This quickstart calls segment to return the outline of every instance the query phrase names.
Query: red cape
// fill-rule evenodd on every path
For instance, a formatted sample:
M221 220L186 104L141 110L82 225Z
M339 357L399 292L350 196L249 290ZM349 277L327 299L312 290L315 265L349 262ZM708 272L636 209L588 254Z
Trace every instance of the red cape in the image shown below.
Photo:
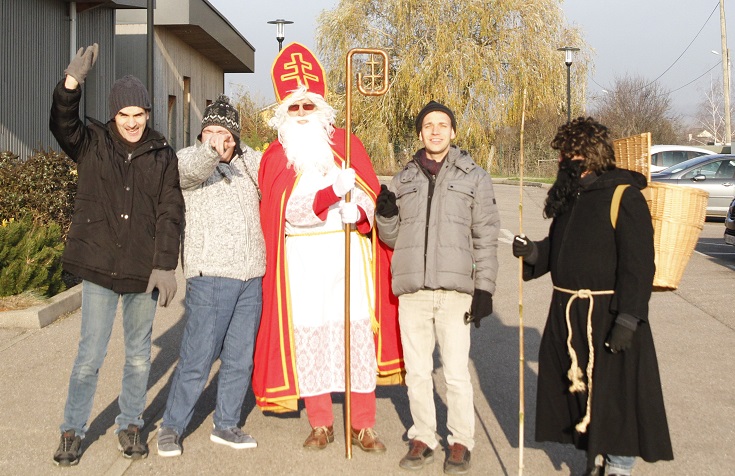
M293 340L293 326L289 312L290 304L285 268L285 208L296 181L296 175L293 168L288 168L286 155L280 142L274 141L263 154L259 172L259 185L263 195L260 206L261 220L266 246L266 273L263 279L263 307L260 328L256 339L252 385L257 404L264 410L279 412L297 410L299 394L296 371L296 359ZM403 360L397 315L397 299L391 291L390 266L392 251L379 240L374 226L372 232L373 262L373 274L375 278L375 310L379 328L375 340L379 384L401 383L403 374ZM380 189L380 184L364 147L357 137L352 134L350 166L356 171L358 185L375 201ZM335 128L332 147L337 165L341 167L345 157L345 130Z

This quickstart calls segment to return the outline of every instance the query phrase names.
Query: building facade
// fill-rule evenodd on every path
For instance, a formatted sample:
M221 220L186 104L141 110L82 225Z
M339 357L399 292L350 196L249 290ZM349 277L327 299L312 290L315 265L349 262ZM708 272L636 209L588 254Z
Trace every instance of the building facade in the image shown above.
M97 63L84 83L80 115L105 122L108 118L107 96L114 80L126 74L134 74L146 83L147 49L147 0L1 0L0 5L0 105L0 152L9 151L24 158L37 150L60 149L49 130L48 122L53 88L63 77L63 71L79 48L96 42L101 46ZM191 144L196 138L204 108L224 90L224 74L230 72L245 73L254 71L254 48L207 0L155 0L154 23L153 126L168 136L176 149Z

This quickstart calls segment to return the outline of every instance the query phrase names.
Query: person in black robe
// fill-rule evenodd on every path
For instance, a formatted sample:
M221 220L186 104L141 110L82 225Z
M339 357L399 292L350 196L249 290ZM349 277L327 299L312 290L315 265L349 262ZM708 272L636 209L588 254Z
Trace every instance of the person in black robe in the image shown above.
M545 217L553 219L548 237L535 242L522 235L514 237L513 254L524 259L523 278L528 281L550 272L554 290L546 324L540 345L536 418L536 441L571 443L587 453L587 474L630 475L637 456L649 462L673 459L656 355L647 312L655 270L652 220L641 189L646 188L646 178L639 173L617 168L608 129L591 118L580 117L560 127L551 145L560 153L557 180L549 191L544 210ZM614 192L619 185L624 185L616 220L610 214Z

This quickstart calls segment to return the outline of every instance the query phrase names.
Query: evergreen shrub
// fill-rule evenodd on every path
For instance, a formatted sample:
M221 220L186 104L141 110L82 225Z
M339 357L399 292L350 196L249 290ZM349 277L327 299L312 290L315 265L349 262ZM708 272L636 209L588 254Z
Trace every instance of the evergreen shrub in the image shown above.
M31 157L23 159L9 152L0 152L0 221L13 219L18 220L30 213L34 223L41 225L55 223L61 228L64 238L71 224L77 180L76 167L73 161L60 152L40 150L35 152Z
M19 220L3 220L0 229L0 297L15 295L27 291L33 291L41 295L52 296L64 290L65 286L62 276L61 256L64 249L61 228L55 223L35 224L31 216L27 215Z

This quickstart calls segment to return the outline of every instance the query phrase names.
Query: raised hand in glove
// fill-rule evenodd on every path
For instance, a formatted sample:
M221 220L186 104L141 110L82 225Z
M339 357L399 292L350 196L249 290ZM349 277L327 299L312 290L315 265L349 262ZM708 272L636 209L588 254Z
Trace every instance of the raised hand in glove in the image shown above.
M538 249L534 242L530 240L524 235L516 235L513 240L512 247L512 252L515 257L523 257L524 262L530 265L535 264L538 257Z
M342 169L339 173L334 184L332 185L334 193L339 197L344 197L348 192L354 188L356 180L356 174L353 168L348 168L346 169Z
M97 59L99 48L97 42L92 45L87 47L86 49L83 47L78 50L75 56L64 71L65 74L74 78L79 84L83 84L90 70L91 70Z
M493 307L492 302L492 295L490 292L480 289L476 289L475 288L471 305L470 312L465 314L465 323L468 324L473 321L476 328L480 327L482 319L492 314Z
M386 218L390 218L398 214L398 210L395 193L389 190L386 185L381 185L381 190L376 200L376 213Z
M634 334L638 324L638 319L628 314L619 314L616 318L615 322L609 334L605 343L605 346L609 348L612 353L622 352L627 350L631 347Z
M174 270L167 270L153 269L147 286L146 293L151 293L156 287L159 291L159 298L158 300L159 306L166 307L173 299L177 291L177 287Z

